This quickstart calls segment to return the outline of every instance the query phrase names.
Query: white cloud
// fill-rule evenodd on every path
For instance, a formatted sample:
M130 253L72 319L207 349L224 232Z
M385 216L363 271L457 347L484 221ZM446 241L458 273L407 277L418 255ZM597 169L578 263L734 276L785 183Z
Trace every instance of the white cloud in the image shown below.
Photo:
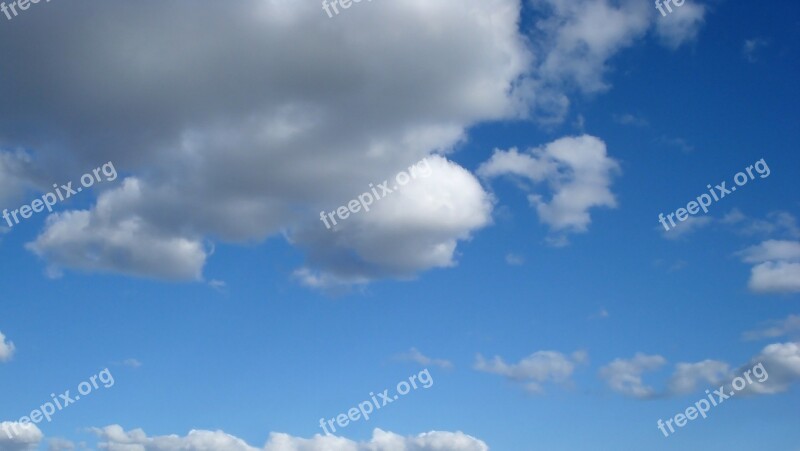
M415 362L421 365L426 366L433 365L445 369L452 369L454 365L450 361L443 359L438 359L427 357L415 348L411 348L408 352L397 356L398 360L410 361Z
M694 363L678 363L674 372L668 384L670 395L678 395L691 393L695 390L699 382L705 382L711 384L717 384L730 375L730 366L726 363L713 360L703 360L705 361Z
M800 335L800 315L789 315L788 317L782 320L772 321L767 322L758 329L751 331L745 332L742 337L746 340L756 340L781 337L786 336Z
M538 351L524 358L516 364L508 364L501 357L497 356L487 361L481 354L477 355L473 368L478 371L504 376L516 382L522 383L528 392L538 394L544 392L543 383L550 382L566 385L571 384L571 377L575 370L577 365L585 363L588 358L586 353L582 351L575 352L570 356L554 351Z
M752 358L748 364L741 367L735 374L739 375L761 363L768 376L764 382L749 384L742 391L747 394L756 395L771 395L787 391L791 385L800 382L800 342L787 342L785 343L776 343L768 345L757 355Z
M434 2L387 2L349 11L347 19L328 20L317 4L302 2L228 2L203 6L151 2L132 11L115 2L92 1L90 15L78 8L63 8L58 25L37 14L28 18L26 27L0 29L0 53L14 56L7 62L17 68L4 79L10 97L0 106L0 200L14 197L31 187L46 189L55 181L69 180L100 163L112 161L127 178L101 193L96 207L54 215L29 248L47 261L49 274L60 274L60 268L110 272L172 280L203 280L209 241L248 245L284 235L308 254L308 262L296 272L308 284L326 287L388 277L407 278L427 269L454 266L459 243L490 223L491 199L470 173L442 158L440 175L380 202L375 211L347 221L333 234L317 221L319 210L332 210L422 157L455 150L475 124L532 115L546 121L563 119L570 102L564 93L576 87L583 92L603 91L610 58L646 34L653 24L653 9L635 0L534 0L537 20L530 30L520 30L520 0L438 0ZM567 184L560 172L553 202L532 197L542 219L557 230L581 231L589 224L587 208L615 203L603 180L595 184L586 173ZM42 35L47 31L61 36L44 50L22 35ZM94 28L96 22L129 24L122 28ZM35 162L11 149L31 149ZM39 93L43 102L30 102L31 93ZM548 241L564 244L567 238L558 235ZM601 187L600 198L585 191Z
M659 355L649 355L638 353L631 359L617 359L600 369L600 375L606 382L613 391L629 396L642 399L655 397L656 392L653 388L643 384L642 375L646 372L654 371L666 364L666 359Z
M507 151L497 149L489 160L480 166L478 174L486 178L490 178L508 175L523 177L535 183L545 182L552 193L548 201L541 194L533 193L528 196L530 202L536 208L540 221L549 225L552 232L564 237L566 233L578 233L585 232L591 222L590 209L598 207L616 208L618 202L610 189L613 175L619 171L619 164L607 155L605 143L596 137L585 135L578 137L563 138L538 148L532 149L527 153L519 153L515 147Z
M123 365L132 368L138 368L142 366L142 363L138 360L134 358L130 358L125 360L122 362Z
M0 451L28 451L36 449L43 438L43 435L36 425L31 423L23 424L16 422L6 422L0 422Z
M172 280L202 280L208 240L248 245L284 235L308 254L307 269L319 280L345 282L387 277L410 277L426 269L455 265L457 244L490 222L491 201L473 175L451 162L438 158L439 177L415 181L399 193L377 203L374 211L344 222L336 233L326 230L318 219L320 210L332 210L427 155L449 152L465 140L467 129L476 123L519 117L522 100L514 85L531 67L533 57L519 28L520 3L516 0L443 0L435 2L390 2L349 12L347 19L328 20L318 6L302 2L232 2L203 6L151 3L132 12L115 2L92 2L93 20L128 23L130 27L97 29L82 11L64 9L56 31L48 20L32 16L24 33L54 32L61 37L43 53L13 30L3 29L0 51L8 50L8 41L19 41L13 63L25 76L8 73L7 84L21 95L0 105L0 134L21 147L36 149L38 174L22 164L3 166L21 179L69 180L104 161L113 161L126 180L102 193L95 208L54 215L30 248L54 267L113 272ZM1 125L21 117L37 117L32 127ZM43 144L35 124L46 124L53 141ZM46 102L31 102L25 92L46 92ZM93 92L80 98L81 109L73 109L77 92ZM74 54L77 59L68 62L54 55Z
M623 125L639 127L647 127L649 124L647 120L628 113L623 114L615 114L612 116L613 120L619 124Z
M6 336L0 331L0 362L6 362L10 360L13 356L15 352L15 347L14 343L6 339Z
M317 435L309 439L300 438L281 433L272 433L267 443L261 448L251 446L241 439L220 431L211 431L195 430L183 437L176 435L149 437L140 429L125 432L119 424L95 429L94 431L102 441L98 448L113 451L202 451L223 449L227 451L256 451L260 449L264 451L445 451L489 451L488 446L483 442L461 432L444 432L434 431L409 437L405 437L378 429L374 429L372 438L367 442L355 442L348 439L331 435Z
M758 59L757 54L760 49L767 46L768 42L767 40L760 38L752 38L744 41L742 48L742 53L746 60L751 63L755 63Z
M748 285L751 290L758 293L791 293L800 292L800 242L783 240L767 240L756 246L752 246L737 253L744 262L756 264L751 270L751 275Z
M706 216L688 216L685 221L679 221L674 218L675 227L672 227L669 218L665 219L665 223L671 227L668 231L664 229L663 225L660 225L656 228L661 231L664 238L671 240L677 240L682 238L713 223L713 218Z
M505 260L508 265L515 266L519 266L524 264L526 259L522 256L517 254L512 253L508 253L505 258Z
M696 1L687 1L682 6L678 7L673 6L673 12L663 17L659 16L656 22L656 34L666 46L675 49L688 42L694 40L697 36L701 27L704 22L707 9L706 6Z

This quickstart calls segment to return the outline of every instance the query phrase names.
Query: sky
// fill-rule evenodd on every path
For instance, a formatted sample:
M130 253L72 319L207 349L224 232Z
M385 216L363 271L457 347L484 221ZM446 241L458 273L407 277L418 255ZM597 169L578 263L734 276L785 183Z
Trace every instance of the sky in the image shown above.
M800 450L800 191L798 54L800 5L787 1L687 0L680 5L633 0L379 0L354 3L308 0L14 2L0 5L0 391L0 451L53 450L168 451L481 451Z

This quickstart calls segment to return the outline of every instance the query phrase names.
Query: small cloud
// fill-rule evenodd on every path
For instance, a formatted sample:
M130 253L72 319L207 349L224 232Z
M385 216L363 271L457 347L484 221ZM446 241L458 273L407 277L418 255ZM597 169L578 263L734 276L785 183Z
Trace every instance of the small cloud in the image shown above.
M451 369L455 366L450 361L442 359L435 359L427 357L415 348L411 348L409 352L396 356L396 360L408 361L412 361L424 366L437 366L444 369Z
M757 62L757 55L758 51L768 45L768 41L764 39L760 38L755 38L751 39L745 40L742 48L742 53L744 57L748 62L753 63Z
M522 265L526 262L525 261L524 257L516 254L510 253L506 255L505 259L507 264L513 266L518 266Z
M223 291L227 286L226 282L219 280L213 279L208 282L208 285L218 291Z
M767 240L758 245L753 246L736 253L744 262L754 264L748 284L751 291L764 294L771 293L793 293L800 292L800 241L774 240Z
M609 317L610 315L608 311L604 308L598 312L590 316L589 319L605 319Z
M677 148L684 153L689 153L694 152L695 148L685 140L681 138L674 138L663 136L656 140L657 143Z
M770 339L788 336L796 337L800 335L800 315L790 315L782 320L775 320L764 323L757 329L743 333L743 340L752 341L764 339Z
M665 230L663 226L659 225L658 230L662 231L662 235L665 239L676 240L683 238L692 233L709 225L713 222L713 218L706 216L699 217L695 216L689 216L685 221L681 222L674 220L675 224L675 227L671 227L669 230ZM672 225L668 218L664 221L670 226Z
M48 440L48 451L56 451L75 450L75 444L68 440L60 438L53 438Z
M13 356L15 352L15 346L13 342L7 340L4 334L0 331L0 362L5 362L10 361Z
M544 393L543 383L550 382L566 385L571 385L571 377L577 366L588 362L588 354L584 351L577 351L570 356L554 351L538 351L524 358L516 364L508 364L501 357L497 356L487 361L482 355L478 354L472 369L479 371L503 376L515 382L523 384L526 391L533 394L539 394Z
M132 368L138 368L142 366L142 364L139 360L132 358L131 358L124 360L122 363L122 365Z
M615 122L621 125L640 127L646 127L650 125L646 119L630 114L626 113L624 114L615 114L611 117Z
M649 355L638 353L631 359L617 359L600 369L600 377L605 380L611 390L629 396L641 399L647 399L655 397L656 393L653 388L644 384L642 377L644 373L654 371L660 368L667 363L666 359L659 355Z

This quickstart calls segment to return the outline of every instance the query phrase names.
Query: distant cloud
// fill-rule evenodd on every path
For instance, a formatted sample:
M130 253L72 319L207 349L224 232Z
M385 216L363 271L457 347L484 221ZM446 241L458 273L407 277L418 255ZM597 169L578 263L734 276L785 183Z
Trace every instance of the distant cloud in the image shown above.
M537 212L540 221L550 227L552 239L563 246L567 233L586 233L591 222L590 209L599 207L616 208L617 200L610 188L614 177L620 170L619 164L608 156L605 143L596 137L584 135L577 137L566 137L522 153L515 148L504 150L496 149L491 158L479 167L478 174L485 179L507 176L521 177L536 184L545 184L551 192L549 199L538 193L529 194L528 199Z
M800 336L800 315L790 315L782 320L776 320L767 322L763 324L757 329L745 332L742 338L749 341L777 338L787 336Z
M752 246L737 253L743 262L755 264L751 270L751 275L748 285L751 291L758 293L793 293L800 292L800 242L783 240L767 240L756 246Z
M436 359L428 357L423 354L415 348L411 348L408 352L397 356L397 360L410 361L415 362L424 366L437 366L444 369L451 369L455 366L450 361L443 359Z
M0 331L0 362L6 362L10 360L13 356L15 352L15 346L13 342L7 340L4 334Z
M684 153L690 153L694 151L695 147L682 138L677 138L662 136L656 140L656 142L665 145L677 148Z
M513 381L523 384L525 390L531 393L539 394L544 392L543 383L550 382L568 386L571 382L571 377L578 365L586 363L588 359L586 352L578 351L569 356L555 351L538 351L524 358L519 362L515 364L506 363L501 357L497 356L488 361L479 353L472 368L478 371L504 376Z
M508 265L515 266L519 266L524 264L525 260L523 256L516 254L510 253L506 255L505 260Z
M675 219L675 228L671 227L670 230L665 230L662 225L658 225L657 229L661 231L662 235L665 239L674 240L682 239L696 231L701 229L713 223L713 218L709 216L688 216L685 221L681 222ZM671 226L670 220L666 220L666 223Z
M672 49L676 49L682 45L696 38L705 20L706 6L695 1L691 2L687 2L681 6L673 8L673 12L663 17L659 17L656 21L656 34L664 45Z
M725 380L730 374L730 366L726 363L713 360L703 360L705 361L694 363L678 363L674 372L668 384L668 394L673 395L679 395L691 393L695 390L699 382L705 382L713 385Z
M138 368L142 366L142 363L138 360L134 358L130 358L125 360L122 362L123 365L132 368Z
M647 120L643 118L638 117L631 114L626 113L621 115L615 114L612 117L615 122L622 125L641 127L647 127L649 124Z
M742 48L742 53L745 58L748 62L753 63L757 62L757 54L760 49L765 47L768 45L768 41L766 39L758 38L752 38L744 41Z
M656 391L651 387L644 384L642 377L644 373L654 371L660 368L667 363L666 359L659 355L649 355L638 353L631 359L617 359L600 369L600 377L605 380L610 389L618 393L629 396L642 399L652 398L656 395Z

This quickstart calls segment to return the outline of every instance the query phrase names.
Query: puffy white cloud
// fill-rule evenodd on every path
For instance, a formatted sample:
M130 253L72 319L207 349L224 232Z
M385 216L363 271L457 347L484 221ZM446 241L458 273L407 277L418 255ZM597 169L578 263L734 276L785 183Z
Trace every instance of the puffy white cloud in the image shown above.
M758 245L747 248L739 253L743 261L749 263L758 263L776 260L800 260L800 242L780 240L767 240Z
M543 195L534 192L528 196L530 202L536 208L540 221L549 225L552 232L561 234L586 232L591 221L589 209L599 207L617 207L617 201L610 188L614 174L619 172L619 164L608 156L605 143L598 138L587 135L577 137L569 137L560 139L541 147L535 148L526 153L520 153L515 147L507 151L496 150L490 159L479 167L478 174L487 179L507 175L522 177L536 183L546 183L552 193L548 201Z
M741 375L750 369L755 374L754 366L761 364L765 373L762 377L763 381L746 385L742 392L751 395L771 395L787 391L791 385L800 382L800 342L787 342L785 343L774 343L767 346L757 355L752 358L748 364L743 366L736 371L736 375Z
M16 70L1 73L5 99L0 104L0 201L16 196L26 188L46 189L54 182L71 180L101 162L112 161L126 177L125 182L104 188L95 207L52 216L40 236L28 246L52 267L113 272L174 280L202 280L207 240L248 244L283 235L309 254L307 264L296 272L302 282L321 287L362 283L381 277L410 277L423 270L454 265L457 245L490 222L491 200L470 173L441 158L439 174L381 202L371 214L345 221L335 234L320 226L317 212L341 206L368 186L433 153L448 153L465 140L469 127L482 122L516 118L534 111L535 117L563 118L569 102L565 94L573 85L585 92L601 91L608 60L651 28L653 9L636 0L534 0L537 20L531 30L519 30L521 0L455 0L386 2L352 10L333 21L315 4L288 1L172 3L153 2L133 7L122 2L91 0L76 7L50 4L51 13L26 16L26 27L0 28L0 50ZM583 230L589 222L587 208L614 204L602 181L586 181L602 173L586 173L569 183L560 172L553 201L532 197L542 219L558 230ZM126 24L118 27L94 27L97 22ZM12 149L30 149L30 156ZM601 187L599 197L588 191Z
M172 279L200 280L207 256L205 240L252 244L285 234L300 248L308 250L307 280L325 285L387 277L409 277L421 270L454 265L457 243L488 223L492 202L472 175L453 163L436 158L440 173L380 202L372 213L344 222L336 233L326 230L318 220L319 211L337 208L382 179L435 152L446 153L464 140L469 127L479 122L518 117L522 100L514 85L530 68L533 58L518 27L521 6L518 0L443 0L435 2L387 2L356 10L331 21L317 5L304 2L256 2L148 3L133 8L121 2L91 1L74 9L53 5L53 15L31 15L24 30L51 42L46 48L18 35L21 28L0 29L0 52L15 42L12 65L18 69L0 74L10 93L0 105L0 146L7 144L35 150L37 174L23 165L2 165L22 180L69 181L100 162L113 161L127 180L101 194L96 207L53 216L30 248L53 266ZM127 25L118 27L93 27L96 20ZM32 92L43 101L30 102Z
M31 423L23 424L16 422L11 422L5 421L0 423L0 451L27 451L36 449L43 438L43 435L36 425Z
M0 331L0 362L6 362L10 360L13 356L15 352L15 347L14 343L9 340L7 340L5 335Z
M499 355L487 361L481 354L477 355L473 368L478 371L504 376L516 382L522 383L527 391L531 393L543 393L543 384L547 382L554 382L560 384L571 384L571 377L577 366L587 361L587 356L585 352L579 351L570 356L554 351L538 351L513 364L506 363Z
M800 292L800 242L783 240L767 240L756 246L752 246L737 253L744 262L757 264L751 269L751 275L748 285L751 290L758 293L789 293Z
M149 437L140 429L125 432L119 424L95 429L101 440L98 448L113 451L207 451L223 449L227 451L255 451L260 449L264 451L489 451L488 446L483 442L461 432L443 432L435 431L408 437L403 437L393 433L375 429L371 440L367 442L355 442L345 438L331 435L317 435L309 439L300 438L281 433L272 433L268 441L263 448L254 447L240 439L220 431L202 431L194 430L183 437L176 435Z
M666 359L659 355L649 355L638 353L631 359L617 359L600 369L600 375L612 390L625 395L643 399L655 397L656 393L655 389L650 386L645 385L642 379L643 373L657 370L667 363Z

